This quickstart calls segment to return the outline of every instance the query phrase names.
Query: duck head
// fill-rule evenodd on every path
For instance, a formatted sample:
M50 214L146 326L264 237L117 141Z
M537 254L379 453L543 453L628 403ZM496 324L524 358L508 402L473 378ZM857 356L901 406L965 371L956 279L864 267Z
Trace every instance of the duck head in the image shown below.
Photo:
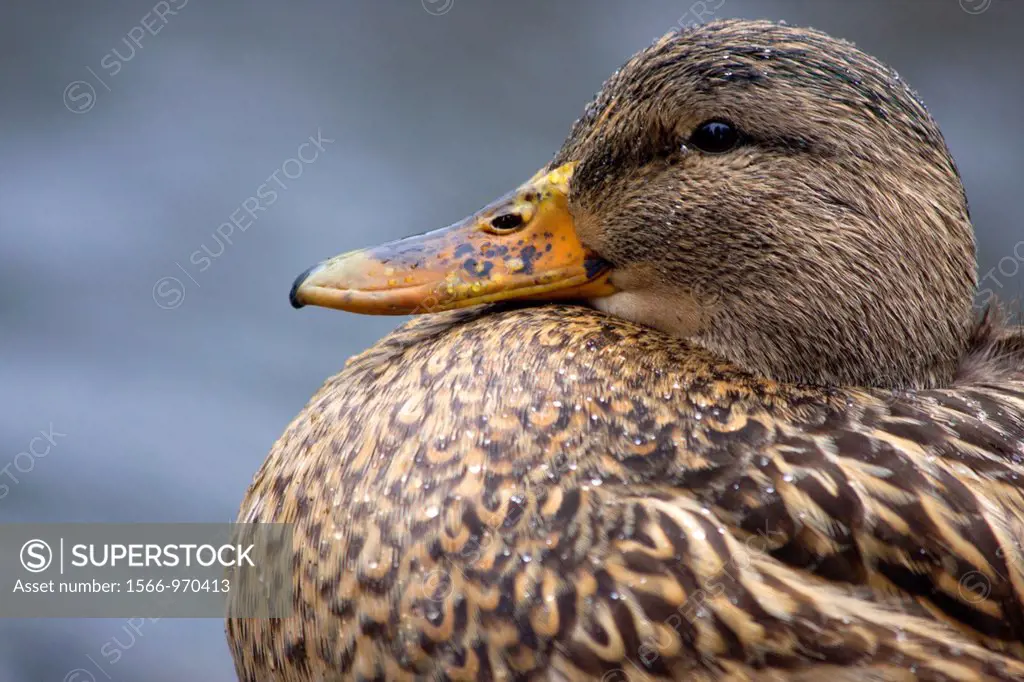
M303 273L292 288L292 302L374 314L426 313L503 300L582 299L606 313L686 338L752 372L780 381L826 385L930 387L950 382L969 338L976 281L974 239L961 180L940 133L924 106L894 72L850 44L815 31L766 22L725 21L669 34L632 58L604 84L551 162L522 186L459 223L440 230L332 258Z

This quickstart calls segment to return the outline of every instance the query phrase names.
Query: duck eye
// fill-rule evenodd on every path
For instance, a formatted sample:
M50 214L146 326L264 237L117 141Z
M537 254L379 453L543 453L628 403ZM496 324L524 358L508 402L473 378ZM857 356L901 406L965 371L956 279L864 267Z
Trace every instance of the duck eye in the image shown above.
M741 136L736 127L726 121L712 120L703 123L696 128L689 139L689 144L706 153L724 153L734 148L739 144Z

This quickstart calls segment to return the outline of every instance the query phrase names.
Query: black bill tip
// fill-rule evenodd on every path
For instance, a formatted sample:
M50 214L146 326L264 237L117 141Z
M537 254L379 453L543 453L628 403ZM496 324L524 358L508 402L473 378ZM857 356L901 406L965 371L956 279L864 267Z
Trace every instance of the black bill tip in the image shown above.
M298 291L301 285L315 272L321 269L322 265L318 264L309 268L300 274L294 281L289 294L289 298L292 308L299 309L305 306L305 303L301 302L298 297Z

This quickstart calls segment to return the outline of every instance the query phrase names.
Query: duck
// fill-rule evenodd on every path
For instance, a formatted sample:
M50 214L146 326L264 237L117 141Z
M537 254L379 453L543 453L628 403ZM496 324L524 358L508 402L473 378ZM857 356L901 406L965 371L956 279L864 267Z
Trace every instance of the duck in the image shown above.
M225 631L241 682L527 680L1024 680L1024 336L994 304L978 312L974 233L960 176L934 119L896 72L850 44L815 30L766 21L724 20L671 32L637 54L605 82L550 162L521 186L448 228L329 258L300 275L289 294L292 305L415 317L351 360L314 395L273 446L242 501L238 522L292 524L292 616L276 619L228 618Z

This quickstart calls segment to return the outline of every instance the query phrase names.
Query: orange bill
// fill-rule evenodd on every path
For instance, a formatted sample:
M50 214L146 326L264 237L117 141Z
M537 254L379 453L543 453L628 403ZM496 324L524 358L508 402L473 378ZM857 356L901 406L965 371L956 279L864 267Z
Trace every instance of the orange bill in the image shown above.
M512 299L546 300L602 297L616 291L608 281L610 265L585 248L578 240L567 204L568 183L575 164L568 164L551 171L541 171L525 184L471 216L447 228L336 256L311 268L296 280L291 292L292 306L314 305L368 314L409 314L428 313Z

